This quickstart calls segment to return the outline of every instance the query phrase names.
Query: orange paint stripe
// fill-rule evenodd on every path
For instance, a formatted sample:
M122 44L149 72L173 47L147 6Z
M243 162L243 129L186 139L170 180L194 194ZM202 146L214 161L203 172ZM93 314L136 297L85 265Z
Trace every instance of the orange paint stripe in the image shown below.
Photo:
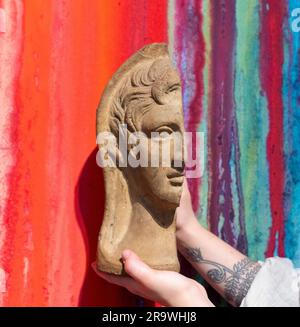
M17 127L17 140L19 148L14 176L12 183L13 189L11 196L11 203L13 207L15 231L11 245L10 273L8 281L9 295L6 305L30 304L43 305L47 295L44 291L46 271L46 267L43 259L46 254L46 244L43 231L47 228L45 201L46 197L44 185L44 164L46 150L44 146L45 134L44 126L47 119L48 95L48 83L45 77L49 75L48 63L49 59L48 47L49 33L45 26L49 26L49 18L44 14L49 10L51 1L24 1L24 46L22 56L22 65L19 82L18 96L16 100L18 104L18 116L14 123Z

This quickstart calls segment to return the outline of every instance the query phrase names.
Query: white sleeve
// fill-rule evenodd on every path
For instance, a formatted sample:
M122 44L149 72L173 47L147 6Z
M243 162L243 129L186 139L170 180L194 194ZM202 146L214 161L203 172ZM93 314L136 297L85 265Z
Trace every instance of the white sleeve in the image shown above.
M275 257L273 258L269 258L264 262L259 262L262 266L255 278L247 294L241 303L241 307L300 307L300 269L295 269L292 262L288 259L284 258Z

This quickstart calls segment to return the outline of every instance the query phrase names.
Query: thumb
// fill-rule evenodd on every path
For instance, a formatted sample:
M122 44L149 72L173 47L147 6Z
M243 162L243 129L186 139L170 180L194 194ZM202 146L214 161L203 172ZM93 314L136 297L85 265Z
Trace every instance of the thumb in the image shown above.
M152 269L146 264L142 261L140 259L135 253L130 250L124 250L122 254L122 259L124 263L125 270L127 273L129 275L138 282L139 282L145 286L150 284L156 272Z

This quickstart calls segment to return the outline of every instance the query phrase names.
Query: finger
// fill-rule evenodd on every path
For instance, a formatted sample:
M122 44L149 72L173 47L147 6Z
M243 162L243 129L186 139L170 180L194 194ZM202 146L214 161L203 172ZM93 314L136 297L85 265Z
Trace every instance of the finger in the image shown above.
M122 253L125 269L130 276L135 279L144 291L145 297L159 302L162 304L166 305L181 303L180 300L181 295L187 288L190 284L189 279L175 272L167 271L156 270L151 268L143 262L140 259L136 254L129 250L127 250Z
M125 276L116 276L112 274L106 273L98 270L95 261L93 264L92 262L92 267L96 274L100 277L104 279L109 282L113 283L117 283L117 279L119 280L118 283L122 283L122 279L127 277Z
M169 271L157 270L153 269L143 262L133 251L129 250L125 250L122 254L123 259L126 272L134 279L139 283L144 286L155 291L167 289L174 289L174 281L176 281L176 288L182 288L189 283L188 282L189 278L186 277L175 272Z
M156 276L157 272L142 261L141 260L133 251L129 250L124 250L122 254L122 258L124 263L125 270L128 274L130 276L139 283L147 287L151 287Z
M110 283L112 283L123 287L132 286L133 282L132 278L126 276L122 276L110 274L103 272L99 271L96 266L96 263L93 263L92 266L93 270L95 271L98 276L104 279Z

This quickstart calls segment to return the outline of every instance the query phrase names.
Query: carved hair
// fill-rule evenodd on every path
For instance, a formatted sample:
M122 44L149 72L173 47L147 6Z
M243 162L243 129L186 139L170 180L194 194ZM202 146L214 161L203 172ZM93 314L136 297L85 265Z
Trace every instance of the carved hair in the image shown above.
M174 70L169 59L157 59L157 60L144 63L136 67L124 80L121 86L116 92L112 102L110 124L111 131L117 136L118 134L118 128L120 124L127 124L128 129L132 132L138 131L138 127L136 122L140 120L139 118L145 114L150 109L152 104L155 103L161 105L166 104L162 98L163 93L168 92L168 83L169 79L166 76L169 72Z

